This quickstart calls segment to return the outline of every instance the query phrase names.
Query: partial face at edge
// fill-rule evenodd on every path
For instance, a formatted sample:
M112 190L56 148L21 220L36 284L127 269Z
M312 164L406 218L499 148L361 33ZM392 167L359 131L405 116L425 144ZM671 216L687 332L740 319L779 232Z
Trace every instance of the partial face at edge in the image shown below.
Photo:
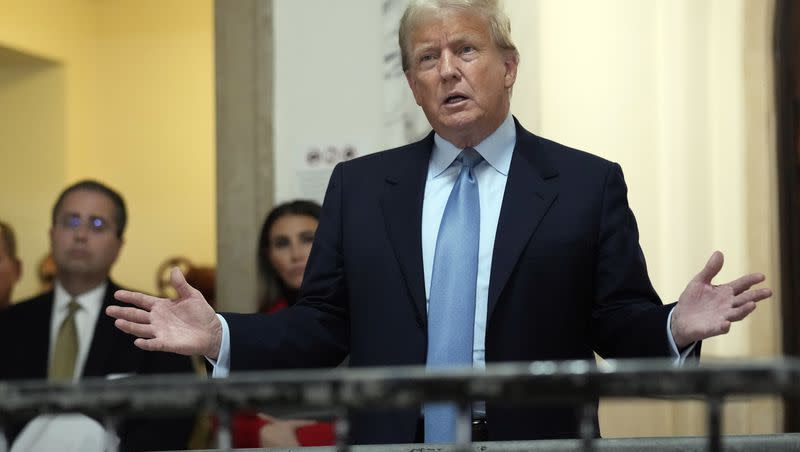
M13 287L18 281L21 275L21 267L20 263L9 255L8 247L2 235L0 235L0 310L6 307L10 304L12 291Z

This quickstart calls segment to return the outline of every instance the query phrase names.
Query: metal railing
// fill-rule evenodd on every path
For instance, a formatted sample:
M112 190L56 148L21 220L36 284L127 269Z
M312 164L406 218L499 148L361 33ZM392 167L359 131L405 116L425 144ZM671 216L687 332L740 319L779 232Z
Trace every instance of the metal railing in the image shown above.
M121 415L176 415L206 410L215 412L219 420L218 443L221 449L231 449L230 413L240 410L268 407L275 412L290 410L333 410L336 416L337 451L349 451L347 411L352 409L416 407L427 401L454 400L461 408L458 440L454 450L470 450L470 402L477 400L510 402L522 404L540 402L584 402L586 407L582 416L580 442L584 450L593 450L596 444L594 399L598 397L645 397L700 398L708 404L708 451L721 451L722 404L725 398L734 395L800 395L800 361L793 359L741 362L707 362L676 367L670 361L541 362L488 365L484 371L471 369L431 372L422 367L280 371L236 374L226 379L205 379L182 376L146 376L117 380L88 379L72 384L52 384L45 382L0 382L0 422L46 413L77 412L104 419L107 427L113 429Z

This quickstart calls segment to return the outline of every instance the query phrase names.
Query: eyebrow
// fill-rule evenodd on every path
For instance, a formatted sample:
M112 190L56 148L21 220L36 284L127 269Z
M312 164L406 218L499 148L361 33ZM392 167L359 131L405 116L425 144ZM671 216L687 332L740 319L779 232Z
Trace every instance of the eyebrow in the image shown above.
M461 33L448 41L448 47L458 47L468 42L474 44L479 38L476 33ZM437 49L441 47L438 43L439 39L435 45L432 40L425 42L412 49L412 54L415 56L429 51L433 49Z

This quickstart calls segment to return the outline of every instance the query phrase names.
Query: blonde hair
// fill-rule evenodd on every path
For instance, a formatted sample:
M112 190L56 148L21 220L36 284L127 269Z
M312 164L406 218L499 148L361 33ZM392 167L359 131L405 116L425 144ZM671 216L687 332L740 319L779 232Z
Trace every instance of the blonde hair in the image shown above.
M490 26L492 40L500 49L511 52L518 59L519 53L511 38L511 29L510 20L503 10L499 0L412 0L403 15L399 26L398 41L401 53L402 68L404 72L410 68L409 43L410 36L423 19L437 15L447 11L466 12L479 15L485 18Z

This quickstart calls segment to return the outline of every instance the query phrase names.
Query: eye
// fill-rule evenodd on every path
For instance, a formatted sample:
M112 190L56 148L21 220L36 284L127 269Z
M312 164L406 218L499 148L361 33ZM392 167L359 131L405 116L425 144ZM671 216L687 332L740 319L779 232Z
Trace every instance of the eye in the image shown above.
M464 45L466 46L462 47L461 52L463 54L475 52L476 48L470 45Z
M422 63L429 61L432 61L434 58L435 57L431 54L425 54L420 57L419 61Z
M302 243L310 244L313 243L314 237L314 232L312 231L305 231L300 234L300 239Z
M100 217L92 217L90 220L90 225L92 230L98 232L102 232L106 230L108 226L106 220Z
M69 215L62 220L62 224L67 228L74 229L79 228L81 224L81 220L79 216L77 215Z
M271 248L278 249L288 247L290 242L287 236L279 236L274 238L273 238L271 246L273 247Z

